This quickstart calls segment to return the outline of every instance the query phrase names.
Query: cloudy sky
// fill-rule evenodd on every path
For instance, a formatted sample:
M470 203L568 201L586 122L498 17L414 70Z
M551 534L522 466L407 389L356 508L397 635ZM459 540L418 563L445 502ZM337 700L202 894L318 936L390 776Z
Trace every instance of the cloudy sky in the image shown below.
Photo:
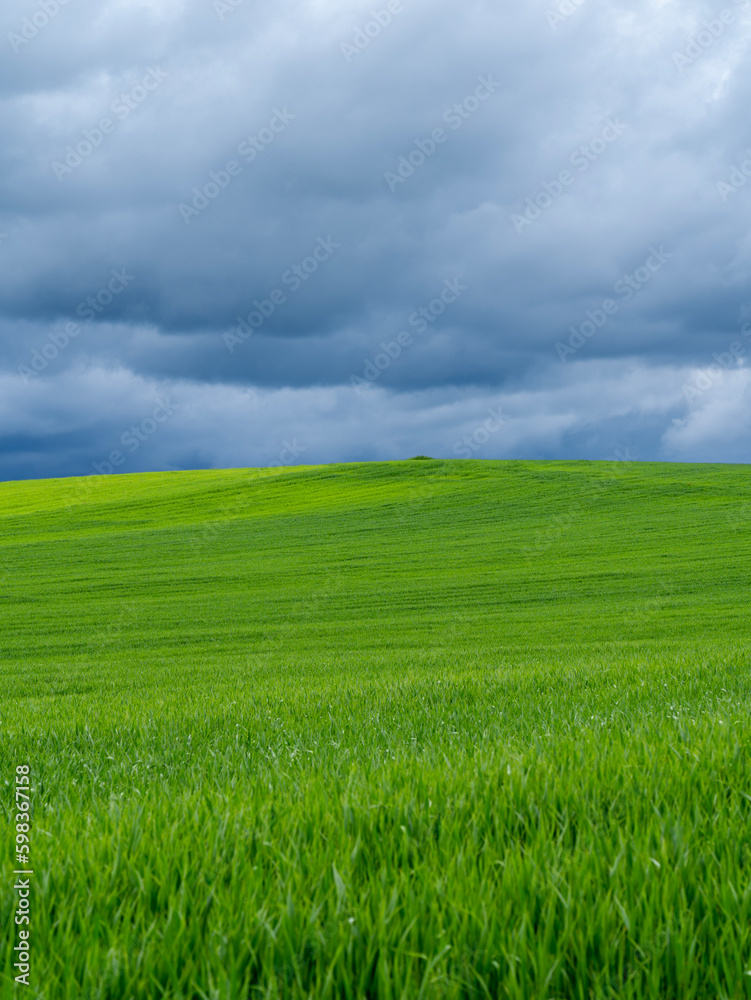
M0 476L3 480L159 469L283 465L411 457L565 458L748 462L751 456L751 141L750 4L657 0L529 0L522 4L470 0L7 0L0 16L0 367Z

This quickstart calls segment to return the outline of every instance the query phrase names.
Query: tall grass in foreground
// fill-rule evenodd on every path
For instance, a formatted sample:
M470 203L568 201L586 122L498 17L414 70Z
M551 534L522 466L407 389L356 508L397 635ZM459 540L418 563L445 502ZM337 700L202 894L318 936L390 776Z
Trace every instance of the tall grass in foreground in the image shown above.
M566 668L532 660L519 669L481 662L471 669L450 662L322 665L311 679L291 663L283 678L250 669L245 683L227 683L220 668L197 670L179 691L161 687L155 705L141 697L142 670L131 667L132 688L99 705L85 693L51 706L47 699L28 699L28 723L14 728L13 753L4 743L0 765L6 774L19 755L32 763L35 784L33 945L36 958L31 996L51 998L212 998L612 997L751 997L751 806L749 758L751 687L748 655L727 648L722 654L601 656ZM11 895L3 889L1 918L9 927ZM7 836L0 847L3 871L12 867ZM9 973L10 939L2 955Z

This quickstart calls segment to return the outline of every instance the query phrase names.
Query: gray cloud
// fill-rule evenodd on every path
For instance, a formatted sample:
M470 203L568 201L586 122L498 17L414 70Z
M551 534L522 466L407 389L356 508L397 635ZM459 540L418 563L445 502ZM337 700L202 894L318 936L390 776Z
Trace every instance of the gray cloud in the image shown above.
M447 386L413 393L396 393L376 387L359 392L348 386L268 389L208 385L190 381L144 379L125 369L90 369L24 385L12 374L0 378L5 447L0 459L1 479L187 468L292 465L405 458L418 453L440 458L547 459L565 456L575 458L745 462L748 424L751 415L751 370L746 356L743 364L728 370L713 362L704 368L647 365L634 359L626 368L618 361L581 362L555 378L548 370L510 393Z
M7 46L0 68L0 234L0 371L17 416L3 420L3 476L85 473L124 413L138 415L148 385L187 392L204 431L177 415L132 457L146 468L267 462L277 455L276 426L294 436L298 417L316 439L307 448L317 461L399 457L406 451L452 449L452 436L495 398L536 400L540 421L514 440L513 457L601 457L628 440L645 457L744 460L746 371L740 361L698 405L671 387L727 350L749 314L749 185L722 190L751 145L747 121L749 9L733 2L729 21L710 3L527 4L512 12L484 0L420 5L406 0L389 21L378 5L309 0L244 0L232 8L205 1L47 0L48 24L36 4L2 10L0 36ZM275 401L252 449L229 448L222 399ZM377 407L352 385L405 332L413 338L374 378ZM422 331L413 317L457 278L467 289ZM283 297L245 341L229 349L226 336L277 291ZM97 386L112 386L121 407L111 421ZM134 275L122 292L106 295L113 270ZM319 240L341 245L311 269ZM440 399L450 400L452 433L443 435ZM401 430L407 412L429 444ZM658 398L673 399L669 407L644 404L644 385ZM576 385L570 413L557 404ZM606 300L618 307L599 325Z

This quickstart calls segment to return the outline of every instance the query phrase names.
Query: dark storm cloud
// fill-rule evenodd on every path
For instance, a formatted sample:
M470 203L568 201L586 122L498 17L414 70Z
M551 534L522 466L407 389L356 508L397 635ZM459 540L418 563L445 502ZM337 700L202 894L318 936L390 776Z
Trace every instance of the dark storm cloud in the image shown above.
M88 371L129 373L127 384L193 382L207 392L351 386L370 372L400 413L402 394L440 392L556 392L574 366L619 362L627 383L629 366L652 365L664 373L710 364L749 316L749 193L742 166L749 158L747 45L749 13L745 4L609 3L535 3L502 10L487 1L386 4L186 0L156 2L48 0L4 7L0 35L7 48L0 67L0 261L0 366L41 406L40 384L55 399ZM675 416L636 420L636 401L620 432L656 456ZM174 440L175 462L219 462L220 446L207 439L201 458ZM9 454L46 455L38 436L8 436ZM56 468L79 469L69 436L56 439ZM454 301L424 320L448 280L466 286ZM86 425L96 411L79 395L94 385L85 379L71 404ZM332 449L339 457L372 454L362 437ZM540 445L545 455L567 445L565 435ZM113 272L131 276L120 291L110 292ZM690 413L685 428L670 440L688 442ZM50 456L29 459L36 475Z

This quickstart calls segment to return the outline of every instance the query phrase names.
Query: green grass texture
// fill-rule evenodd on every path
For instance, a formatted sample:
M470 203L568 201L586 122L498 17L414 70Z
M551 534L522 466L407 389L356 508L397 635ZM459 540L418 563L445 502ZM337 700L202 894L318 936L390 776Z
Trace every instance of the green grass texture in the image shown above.
M0 922L0 998L60 1000L460 1000L751 998L751 479L747 466L629 463L425 461L128 475L0 483ZM28 764L31 778L31 985L14 984L15 767Z

